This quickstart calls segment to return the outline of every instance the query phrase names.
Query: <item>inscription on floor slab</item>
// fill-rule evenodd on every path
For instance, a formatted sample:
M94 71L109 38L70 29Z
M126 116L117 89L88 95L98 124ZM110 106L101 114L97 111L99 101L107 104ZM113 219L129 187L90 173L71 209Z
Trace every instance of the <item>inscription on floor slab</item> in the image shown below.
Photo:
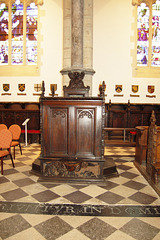
M153 206L147 205L149 206L139 205L87 205L65 204L60 204L38 203L32 203L10 202L4 202L0 201L0 212L15 213L24 214L22 213L33 214L58 215L80 216L105 216L126 217L160 217L160 206Z

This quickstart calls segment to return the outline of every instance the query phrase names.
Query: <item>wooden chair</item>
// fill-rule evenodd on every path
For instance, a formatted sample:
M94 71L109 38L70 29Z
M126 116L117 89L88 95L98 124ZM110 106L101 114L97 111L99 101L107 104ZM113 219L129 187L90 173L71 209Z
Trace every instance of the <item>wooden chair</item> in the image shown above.
M10 149L12 140L12 136L11 132L7 129L4 129L0 131L0 151L1 167L1 173L3 176L3 158L6 156L10 155L10 156L12 163L13 167L15 167L14 164Z
M7 126L4 124L0 124L0 130L5 129L7 129Z
M19 125L15 124L14 124L10 126L9 129L9 130L12 134L12 140L11 147L13 147L14 149L14 158L15 160L15 147L18 146L19 146L21 155L22 155L22 150L21 145L19 141L21 133L21 129Z

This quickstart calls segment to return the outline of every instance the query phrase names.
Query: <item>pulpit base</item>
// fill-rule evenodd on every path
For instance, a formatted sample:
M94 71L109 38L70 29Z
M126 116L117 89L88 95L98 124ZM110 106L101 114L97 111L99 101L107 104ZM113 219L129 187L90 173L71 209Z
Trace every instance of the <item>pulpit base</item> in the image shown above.
M98 163L90 162L89 163L90 166L86 167L85 165L80 171L78 164L76 167L78 168L74 171L71 171L73 169L69 169L70 171L66 171L66 174L64 170L67 168L63 166L63 161L61 165L57 165L60 163L56 162L56 169L54 168L53 170L53 162L48 161L48 165L46 165L47 169L47 176L41 174L41 169L40 162L39 158L35 160L32 164L32 167L31 174L35 174L35 175L39 176L38 182L44 182L56 184L66 183L79 184L90 184L105 185L106 183L106 179L119 176L117 171L116 166L112 158L105 157L104 160L103 166L102 173L101 175L96 174L101 167ZM55 174L56 171L57 175L57 176L51 176L51 175ZM72 168L70 167L74 167L70 165L66 167ZM60 170L59 174L57 171L58 168L60 169L59 172ZM60 173L63 175L59 177ZM94 177L93 173L94 171L95 175ZM79 177L82 176L84 177Z

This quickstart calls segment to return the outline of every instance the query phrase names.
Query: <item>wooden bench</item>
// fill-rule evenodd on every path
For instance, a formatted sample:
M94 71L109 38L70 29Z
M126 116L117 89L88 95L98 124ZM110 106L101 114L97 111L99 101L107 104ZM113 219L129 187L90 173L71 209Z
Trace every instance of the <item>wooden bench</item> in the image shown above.
M123 137L124 143L126 140L126 133L129 132L129 138L130 142L132 138L131 139L131 135L135 135L136 133L136 128L103 128L104 132L110 132L114 131L112 132L121 131L123 132Z

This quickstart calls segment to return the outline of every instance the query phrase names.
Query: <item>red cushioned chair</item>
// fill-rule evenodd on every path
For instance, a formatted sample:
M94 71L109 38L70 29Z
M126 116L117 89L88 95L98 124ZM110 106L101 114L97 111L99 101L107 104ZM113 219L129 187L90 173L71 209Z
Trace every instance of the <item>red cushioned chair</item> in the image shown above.
M14 149L14 158L15 160L15 147L18 146L19 146L21 155L22 155L22 150L21 145L19 141L21 133L21 129L19 125L15 124L14 124L10 126L9 129L12 134L12 140L11 147L13 147Z
M3 176L3 161L4 157L10 155L10 156L12 163L13 167L15 167L14 164L10 149L11 147L12 140L12 136L11 132L7 129L2 129L0 132L0 151L1 167L1 173Z

